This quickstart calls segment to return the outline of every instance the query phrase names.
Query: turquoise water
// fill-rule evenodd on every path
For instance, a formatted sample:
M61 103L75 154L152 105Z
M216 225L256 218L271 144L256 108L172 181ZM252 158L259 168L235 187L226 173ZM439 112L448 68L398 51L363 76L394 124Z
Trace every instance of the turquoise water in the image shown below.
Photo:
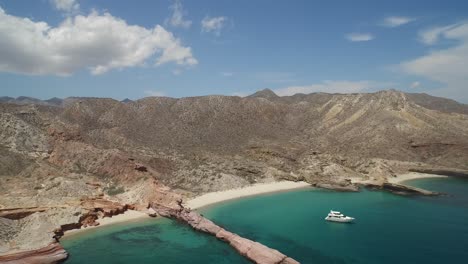
M412 185L449 194L442 197L403 197L384 192L372 191L365 191L358 193L345 193L308 189L290 192L265 195L227 202L201 210L204 215L229 230L277 249L303 263L445 263L453 261L464 263L468 258L468 181L459 179L436 179L415 180L407 183ZM194 232L187 227L167 219L154 222L134 223L126 227L118 226L102 229L96 232L65 241L63 246L72 254L69 263L249 263L238 255L227 245L209 236ZM347 224L330 223L323 220L330 209L339 210L356 218L356 224Z
M238 254L227 244L220 242L216 238L192 231L189 227L168 219L160 219L158 220L148 220L124 224L114 225L98 229L94 232L89 232L64 239L61 243L70 254L67 264L99 263L130 264L161 263L218 263L222 264L233 263L251 263Z

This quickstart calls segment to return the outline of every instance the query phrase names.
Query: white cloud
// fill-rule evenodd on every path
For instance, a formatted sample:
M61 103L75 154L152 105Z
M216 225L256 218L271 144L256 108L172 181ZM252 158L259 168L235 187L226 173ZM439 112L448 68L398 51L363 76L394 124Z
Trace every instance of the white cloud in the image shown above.
M148 96L161 97L165 96L165 93L160 91L152 90L147 90L143 92L145 93L144 94Z
M433 28L422 33L422 41L427 44L434 44L441 39L446 39L458 42L451 47L428 51L426 55L404 62L400 64L400 69L409 74L424 77L428 79L442 84L444 86L436 90L432 90L431 93L439 96L450 97L457 100L468 101L468 21L447 26Z
M451 25L439 27L436 27L422 31L419 34L420 41L427 45L431 45L436 43L442 36L443 38L443 34L453 28L459 26L459 24L455 24Z
M78 1L72 0L51 0L52 3L57 10L62 11L69 13L74 13L78 12L80 7L79 3L76 2Z
M383 21L381 25L387 27L398 27L404 25L413 21L417 19L414 18L398 16L389 16L391 17L386 17Z
M212 17L206 16L201 22L202 28L202 32L211 32L215 34L216 35L220 35L222 29L225 25L227 21L227 17L222 16L218 17Z
M358 42L369 41L374 39L374 37L372 34L368 33L352 33L345 35L345 38L349 40L350 41L354 42Z
M411 83L410 88L414 88L412 89L417 88L422 84L418 81L414 81L416 82Z
M158 25L153 28L147 28L136 25L128 25L125 20L115 17L108 13L100 14L95 11L86 16L81 15L66 18L63 22L56 27L52 27L45 22L35 22L27 18L13 16L5 13L0 7L0 71L36 75L69 75L81 69L89 69L92 74L101 74L110 70L144 65L150 59L154 60L156 65L172 62L181 65L194 65L199 62L193 57L191 47L184 47L174 35Z
M376 89L389 88L394 84L390 83L384 83L366 80L360 81L336 81L326 80L321 83L304 86L291 86L279 89L275 89L274 91L277 95L281 96L285 96L292 95L299 93L307 94L316 92L337 93L352 93L363 92L372 89Z
M172 72L173 75L177 75L176 76L181 74L182 72L182 70L180 69L174 69Z
M186 29L190 27L193 21L187 20L183 17L186 15L186 11L183 8L182 4L180 0L174 0L173 4L168 8L173 12L171 17L167 19L166 20L166 24L168 24L174 27L179 27L184 28Z

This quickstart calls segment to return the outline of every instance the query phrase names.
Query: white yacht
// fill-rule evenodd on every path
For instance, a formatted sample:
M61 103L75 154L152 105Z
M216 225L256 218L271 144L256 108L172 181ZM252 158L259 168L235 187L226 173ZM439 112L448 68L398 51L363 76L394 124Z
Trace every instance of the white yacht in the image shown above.
M325 220L330 221L346 223L352 222L355 218L343 215L341 212L331 210L330 212L325 219Z

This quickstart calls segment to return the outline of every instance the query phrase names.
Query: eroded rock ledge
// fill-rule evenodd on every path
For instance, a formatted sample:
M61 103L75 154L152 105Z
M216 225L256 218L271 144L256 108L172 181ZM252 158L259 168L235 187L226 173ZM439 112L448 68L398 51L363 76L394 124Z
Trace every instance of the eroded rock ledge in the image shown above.
M385 182L381 184L370 184L372 183L361 184L365 187L371 189L383 190L400 195L418 195L433 196L442 195L442 193L429 191L424 189L419 188L406 185L391 183Z
M413 168L408 170L411 172L417 172L422 173L439 175L450 176L455 177L468 178L468 170L455 169L449 168Z
M123 204L100 197L83 198L76 206L50 207L13 208L0 210L0 263L57 263L61 260L66 259L68 255L64 249L57 243L59 239L63 235L65 231L90 226L95 226L99 224L96 220L105 217L111 217L123 213L129 209L133 209L133 205Z
M299 264L299 262L287 256L276 250L254 241L242 237L236 234L230 232L220 227L211 221L205 218L198 213L189 209L185 208L179 202L180 208L171 208L155 203L151 203L150 207L154 209L158 214L162 216L176 219L188 224L195 230L207 233L215 236L219 239L228 243L241 254L255 263L260 264Z
M53 264L58 263L68 258L68 254L59 243L52 243L47 246L43 248L6 255L0 256L0 263L5 264L40 264L49 263Z

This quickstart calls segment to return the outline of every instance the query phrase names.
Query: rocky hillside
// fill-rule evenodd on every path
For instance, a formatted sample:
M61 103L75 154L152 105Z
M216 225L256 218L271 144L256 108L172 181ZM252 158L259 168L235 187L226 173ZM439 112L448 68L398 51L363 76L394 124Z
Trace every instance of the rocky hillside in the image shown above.
M34 212L53 208L66 218L75 215L83 200L99 197L125 204L146 206L149 201L174 202L174 195L191 196L198 193L238 187L257 182L275 181L280 179L305 180L311 183L331 183L346 184L349 178L383 180L398 173L416 169L468 170L468 106L454 101L422 94L408 94L393 90L362 94L332 94L318 93L279 97L268 89L244 98L232 96L208 96L183 98L151 97L123 102L101 98L71 98L42 101L32 98L0 98L0 214L14 220L28 218L11 213L11 208L28 208ZM22 234L8 234L13 237Z
M124 187L146 178L152 177L172 187L194 192L222 189L259 181L293 177L302 179L331 177L349 173L364 177L376 171L385 175L401 167L434 166L468 169L468 134L467 105L423 94L407 94L393 90L366 94L299 94L287 97L279 97L269 90L263 90L245 98L226 96L210 96L183 98L151 97L123 103L112 99L88 98L71 98L62 100L60 106L37 104L21 104L1 103L0 160L0 174L13 179L39 174L46 178L81 175Z

